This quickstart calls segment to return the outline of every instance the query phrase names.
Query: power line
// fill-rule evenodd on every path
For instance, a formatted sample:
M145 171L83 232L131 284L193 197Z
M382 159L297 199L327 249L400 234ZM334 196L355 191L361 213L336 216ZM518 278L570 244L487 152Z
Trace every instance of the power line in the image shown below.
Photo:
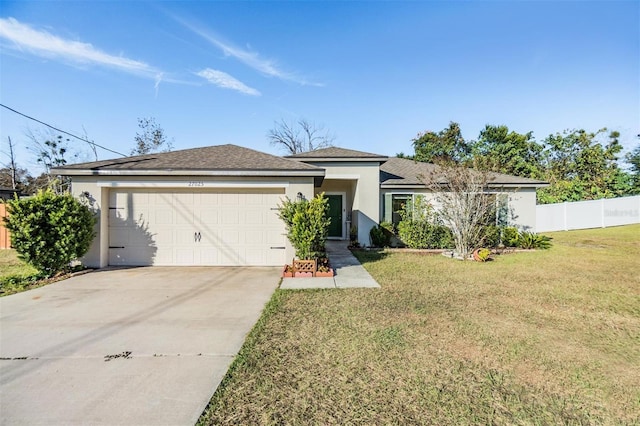
M100 145L92 141L91 141L55 127L42 121L35 118L27 115L5 105L0 103L0 107L1 106L13 112L26 118L48 127L61 133L68 135L77 139L95 146L107 151L126 157L127 155L121 153Z

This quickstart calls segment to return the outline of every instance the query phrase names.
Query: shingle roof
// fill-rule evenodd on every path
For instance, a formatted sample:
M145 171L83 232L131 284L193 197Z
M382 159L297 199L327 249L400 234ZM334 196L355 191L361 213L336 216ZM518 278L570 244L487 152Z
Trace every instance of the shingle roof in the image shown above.
M233 144L222 145L143 155L100 161L67 165L52 169L54 173L62 175L69 172L87 171L93 174L101 172L121 172L119 173L150 171L162 172L173 171L210 171L227 172L250 171L257 172L262 171L285 172L307 172L313 175L324 175L324 170L318 167L234 145Z
M424 186L431 179L438 176L439 166L431 163L417 162L413 160L394 157L386 161L380 168L380 182L382 187L405 186ZM538 187L547 186L546 182L515 176L497 173L489 173L490 186L521 186Z
M305 160L326 161L335 160L380 161L385 161L388 157L382 155L336 147L329 147L312 151L300 153L284 157L286 158L297 159L304 161Z

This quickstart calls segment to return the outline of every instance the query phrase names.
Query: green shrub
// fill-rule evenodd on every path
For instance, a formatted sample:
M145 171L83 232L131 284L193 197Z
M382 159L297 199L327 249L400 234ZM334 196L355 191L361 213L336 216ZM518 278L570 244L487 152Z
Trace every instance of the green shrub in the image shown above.
M287 232L287 236L294 248L296 256L300 259L305 260L314 259L325 256L325 244L331 219L328 216L328 200L323 193L318 195L311 200L304 199L296 201L292 201L287 198L279 207L279 218L285 222Z
M89 208L69 194L58 195L49 190L38 192L35 196L23 199L15 199L7 202L7 209L8 215L5 219L6 228L11 232L11 245L17 252L20 259L31 265L47 277L69 268L69 263L83 256L88 250L95 235L94 231L95 217Z
M410 248L423 248L430 249L449 248L453 247L453 236L450 230L439 222L433 211L432 207L427 204L422 197L417 197L415 204L409 200L405 205L403 209L398 212L402 218L398 226L398 236L405 245Z
M493 225L488 225L483 227L480 240L476 244L476 246L494 247L498 247L500 243L500 227Z
M482 228L482 232L479 240L474 245L478 247L482 246L495 248L502 244L507 247L519 247L519 230L515 227L500 227L493 225L487 225Z
M392 234L395 234L395 228L393 223L384 221L382 222L381 222L379 226L387 231Z
M507 247L519 247L519 230L515 227L504 227L502 230L502 244Z
M392 234L393 235L390 231L384 228L382 224L375 227L372 227L370 231L370 237L372 246L377 247L388 247L390 244Z
M518 239L519 247L525 249L549 249L552 245L551 241L551 237L534 233L528 232L521 232Z

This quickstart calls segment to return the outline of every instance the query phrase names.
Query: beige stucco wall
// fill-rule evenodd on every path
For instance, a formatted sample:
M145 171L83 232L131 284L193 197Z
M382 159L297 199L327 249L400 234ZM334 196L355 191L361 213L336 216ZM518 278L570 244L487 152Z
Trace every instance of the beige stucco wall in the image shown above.
M84 265L92 268L107 266L101 263L101 248L105 242L102 236L108 236L108 189L98 187L95 181L87 181L81 180L77 181L74 179L71 186L71 192L77 198L88 200L91 209L96 215L97 220L94 229L96 235L89 250L82 260ZM106 241L106 248L105 252L108 256L108 241ZM103 230L103 225L104 218L107 218L106 225ZM84 192L87 196L81 196Z
M514 226L517 226L519 229L531 232L535 232L536 222L536 192L535 188L523 188L509 192L509 203L510 213L509 223Z
M138 187L143 184L151 184L148 189L161 188L189 189L189 182L215 183L222 186L226 183L245 184L249 187L253 183L268 183L283 184L285 197L295 200L299 192L306 198L312 198L314 194L313 177L232 177L210 177L204 176L191 177L141 176L74 176L72 180L71 191L74 196L90 199L91 209L96 213L97 221L95 228L96 236L89 251L81 261L88 267L104 267L108 265L109 246L108 235L109 212L108 214L110 187L98 186L98 182L104 183L115 182L131 182L130 187ZM293 259L295 252L289 241L285 239L286 243L285 253L286 259ZM126 188L126 185L118 188Z
M325 169L325 180L327 186L323 185L319 191L332 192L330 188L349 188L347 205L351 204L352 222L358 229L358 240L361 244L370 245L369 234L370 229L379 223L380 201L379 173L379 163L375 162L318 162L313 164ZM343 186L339 185L340 181L344 182ZM336 191L344 191L344 189L336 189Z

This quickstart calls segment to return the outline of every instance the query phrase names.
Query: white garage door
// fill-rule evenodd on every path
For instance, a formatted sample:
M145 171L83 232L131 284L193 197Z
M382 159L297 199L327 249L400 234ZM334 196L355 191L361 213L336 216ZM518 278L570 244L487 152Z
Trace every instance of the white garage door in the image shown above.
M275 266L285 264L285 231L283 222L277 217L277 206L284 196L284 189L238 189L207 191L163 191L144 189L129 190L113 189L110 193L109 216L109 265L156 265Z

